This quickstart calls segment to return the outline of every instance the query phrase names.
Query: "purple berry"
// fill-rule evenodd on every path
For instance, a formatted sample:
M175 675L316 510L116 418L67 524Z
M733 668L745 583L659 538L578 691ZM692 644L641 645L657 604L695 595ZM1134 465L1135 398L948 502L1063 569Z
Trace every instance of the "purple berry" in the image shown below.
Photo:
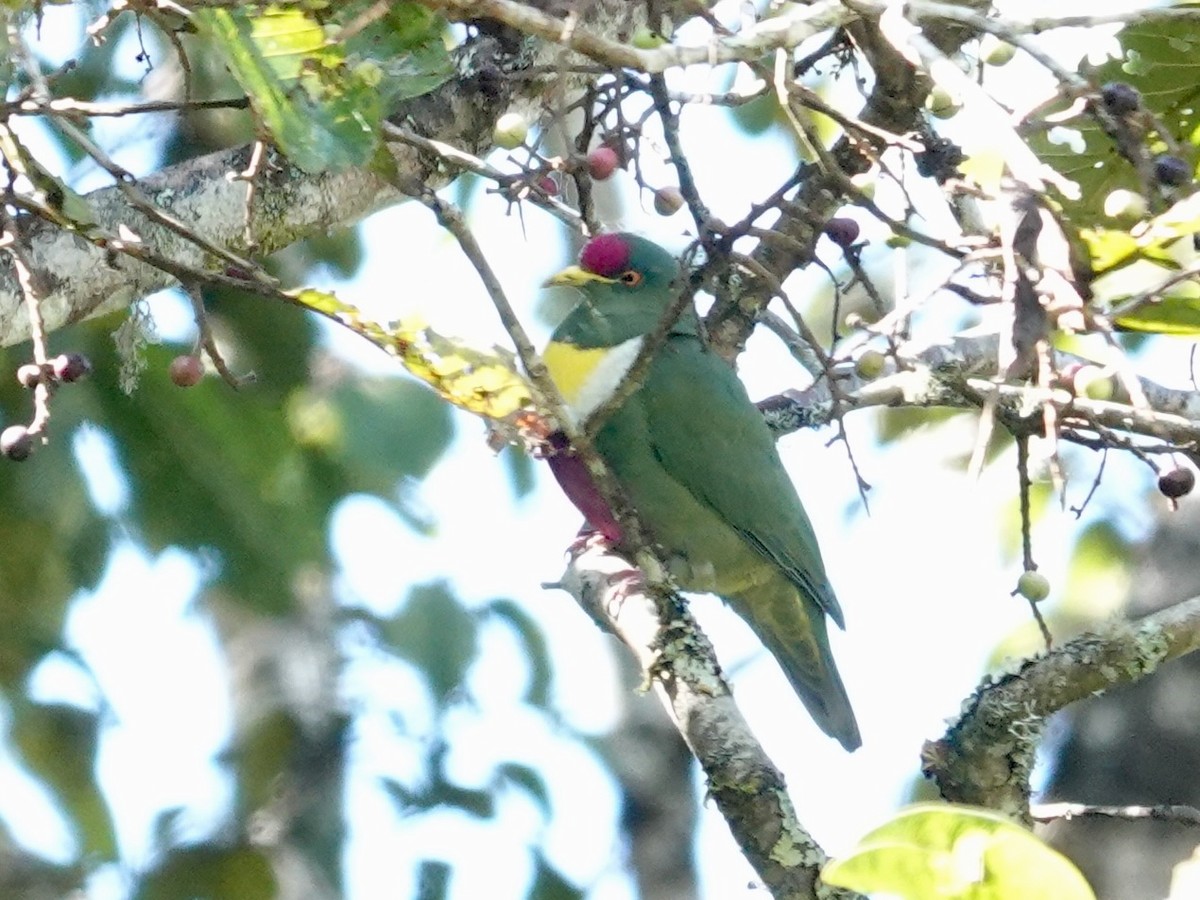
M16 375L18 381L25 389L32 389L42 382L43 374L43 369L38 365L30 363L21 365L17 370Z
M0 434L0 454L13 461L23 461L29 457L33 450L33 438L25 425L14 425L6 428Z
M173 359L169 365L168 372L170 379L177 387L192 387L200 382L204 373L202 362L198 356L192 355L179 355Z
M1186 162L1178 157L1168 154L1162 154L1154 159L1154 171L1156 179L1163 185L1173 187L1183 186L1192 180L1192 171Z
M1180 498L1190 493L1195 484L1195 475L1191 469L1180 467L1167 472L1160 476L1158 480L1158 488L1163 495L1173 500Z
M51 362L54 374L57 379L65 383L75 382L87 376L93 370L90 362L85 356L76 353L58 355Z
M1130 85L1122 82L1109 82L1101 87L1101 97L1105 107L1113 116L1120 116L1131 114L1140 108L1142 100L1140 93Z
M853 219L842 217L836 217L828 220L823 231L833 242L844 248L851 246L860 235L860 225Z
M612 147L602 145L592 150L588 155L586 160L589 173L594 180L603 181L611 177L619 166L619 159L617 153Z

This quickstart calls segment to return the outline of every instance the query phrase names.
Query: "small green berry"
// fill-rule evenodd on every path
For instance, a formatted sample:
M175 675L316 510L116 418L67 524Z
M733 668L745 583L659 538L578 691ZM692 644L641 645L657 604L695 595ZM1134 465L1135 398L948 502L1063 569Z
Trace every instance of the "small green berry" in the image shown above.
M866 349L855 362L855 370L857 375L866 380L871 380L880 376L884 371L886 364L886 356L878 350Z
M663 45L667 42L663 36L649 27L641 26L636 29L631 37L630 43L636 48L641 49L653 49Z
M1018 580L1016 592L1030 601L1034 603L1040 602L1048 597L1050 590L1050 584L1046 576L1035 570L1025 570Z
M962 105L949 91L939 85L935 85L927 96L925 106L929 113L938 119L949 119L958 113Z
M980 58L988 65L996 67L1004 66L1014 58L1017 48L1013 45L998 38L992 34L986 34L980 42Z
M852 184L868 199L874 199L876 189L877 175L867 172L855 175L851 179Z
M525 118L517 113L504 113L496 122L493 133L493 140L495 144L503 149L512 150L523 145L528 135L528 124Z

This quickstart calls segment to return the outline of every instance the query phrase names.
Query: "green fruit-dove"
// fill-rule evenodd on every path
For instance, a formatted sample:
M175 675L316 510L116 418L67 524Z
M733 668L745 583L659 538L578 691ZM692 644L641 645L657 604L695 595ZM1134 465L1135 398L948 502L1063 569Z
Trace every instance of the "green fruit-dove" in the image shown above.
M775 657L817 724L850 751L862 744L855 718L829 649L825 616L843 628L842 612L828 580L812 526L777 453L771 433L731 367L704 344L696 311L689 305L677 319L634 393L601 424L594 443L664 554L672 575L685 590L716 592L738 613ZM546 284L576 286L584 297L554 332L543 357L576 422L581 424L613 393L635 361L646 335L654 331L684 287L676 259L656 244L631 234L604 234L586 243L578 264L554 275ZM565 450L549 458L557 480L594 529L619 543L620 529L580 461Z

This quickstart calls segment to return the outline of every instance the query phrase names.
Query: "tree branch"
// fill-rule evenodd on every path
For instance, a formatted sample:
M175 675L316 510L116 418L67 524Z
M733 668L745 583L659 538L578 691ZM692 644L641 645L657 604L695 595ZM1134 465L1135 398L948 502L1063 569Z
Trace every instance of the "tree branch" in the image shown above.
M657 600L647 592L639 572L599 541L586 541L574 546L559 586L571 594L602 628L618 637L635 656L645 674L646 684L654 689L705 772L708 793L731 828L733 836L775 900L851 900L859 895L822 884L818 876L827 856L797 820L782 773L775 767L751 732L724 681L711 644L677 594Z
M1200 596L1137 620L1116 622L1100 630L1081 635L1050 652L1022 662L1014 672L985 679L967 703L965 712L940 740L927 743L922 754L925 774L935 780L945 799L989 807L1027 823L1032 821L1029 804L1029 776L1045 718L1070 704L1121 684L1130 683L1150 675L1164 662L1200 649Z

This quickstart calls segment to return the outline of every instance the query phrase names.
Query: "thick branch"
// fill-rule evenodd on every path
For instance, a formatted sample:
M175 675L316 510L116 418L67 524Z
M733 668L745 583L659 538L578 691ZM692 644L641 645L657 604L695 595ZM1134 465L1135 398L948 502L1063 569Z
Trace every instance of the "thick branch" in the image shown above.
M247 170L252 150L245 146L190 160L128 184L99 189L85 196L98 233L132 234L155 253L186 267L222 271L225 265L184 236L154 221L132 206L126 194L131 183L153 204L212 244L243 254L267 255L294 243L350 224L402 198L400 192L379 174L363 167L310 175L276 157L256 176L254 200L246 217L246 184L229 176ZM142 297L175 283L175 277L151 266L105 250L86 237L45 221L30 222L27 233L30 260L44 290L41 305L47 331L121 308ZM532 47L483 35L460 50L460 76L437 91L406 102L396 114L414 134L434 136L471 154L489 148L495 119L520 96L539 98L539 82L505 76L537 61ZM458 173L412 146L392 145L398 183L421 182L436 189ZM12 268L0 272L0 345L10 345L29 337L20 288Z
M761 22L737 35L718 37L703 45L681 46L670 43L651 49L641 49L599 33L570 19L556 18L517 0L419 0L423 4L452 18L465 19L490 19L551 43L557 43L612 68L627 68L649 73L660 73L672 68L693 65L715 65L759 59L764 53L777 48L791 48L816 35L854 20L858 15L838 0L822 0L809 4L798 4L787 12Z
M817 878L826 855L798 822L782 776L754 737L725 684L711 644L678 596L657 601L646 593L639 571L598 542L575 547L561 584L603 629L616 635L636 658L706 775L708 794L730 826L733 836L775 900L850 900L858 895L824 885Z
M1200 443L1200 393L1168 388L1149 379L1137 378L1137 384L1148 401L1148 407L1071 395L1067 390L1001 383L979 374L997 371L998 338L994 335L982 338L956 338L949 342L913 350L901 346L901 356L907 368L870 381L848 372L838 378L840 390L837 400L842 412L878 406L977 409L988 399L994 399L999 420L1016 431L1029 431L1040 418L1043 404L1055 406L1062 437L1069 440L1094 432L1096 426L1118 432L1166 441L1190 454ZM825 380L804 391L790 391L759 403L771 427L778 435L828 424L835 420L835 400ZM1060 363L1087 361L1060 353Z
M943 796L950 801L976 804L1004 812L1024 822L1031 821L1029 805L1029 776L1044 718L1074 702L1151 674L1164 662L1200 649L1200 596L1132 622L1118 621L1097 632L1084 634L1046 654L1023 662L1016 671L984 681L967 703L966 711L941 740L927 744L923 753L925 773L936 780Z

